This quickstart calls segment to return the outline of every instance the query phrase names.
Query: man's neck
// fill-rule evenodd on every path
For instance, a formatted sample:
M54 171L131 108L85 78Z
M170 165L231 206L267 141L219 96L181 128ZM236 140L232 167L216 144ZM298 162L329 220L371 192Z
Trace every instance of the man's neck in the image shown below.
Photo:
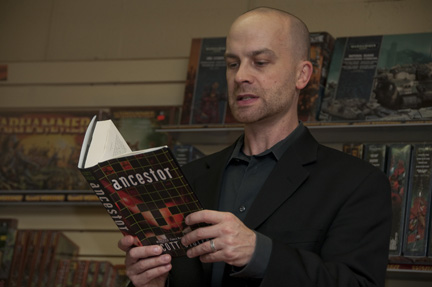
M251 124L246 124L244 128L245 133L244 142L243 152L247 155L256 155L261 153L272 147L279 142L287 137L298 125L298 121L292 121L287 123L281 122L275 125L261 124L257 123Z

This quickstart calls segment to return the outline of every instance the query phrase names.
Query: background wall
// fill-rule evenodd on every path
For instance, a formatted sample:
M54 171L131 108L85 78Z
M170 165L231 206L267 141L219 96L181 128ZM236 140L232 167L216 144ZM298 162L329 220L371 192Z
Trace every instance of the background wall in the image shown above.
M263 0L221 0L217 1L205 0L158 1L144 0L79 0L75 1L55 0L0 0L0 61L45 61L100 60L156 58L183 58L189 56L190 38L197 37L225 36L230 24L240 13L257 6L271 6L287 10L302 18L308 25L311 31L328 31L334 36L387 34L394 33L431 32L432 26L430 15L432 4L429 0Z
M73 107L122 106L139 105L182 105L191 38L225 36L232 21L240 14L255 6L269 6L287 10L303 19L308 25L311 32L326 31L335 37L403 33L432 32L432 1L428 0L204 0L159 1L144 0L0 0L0 64L8 64L8 80L0 82L0 108ZM69 230L68 235L81 246L81 255L85 258L106 256L115 263L122 263L122 253L115 247L120 235L102 207L43 207L1 206L0 217L18 217L20 228L49 228ZM430 281L414 278L400 280L388 279L387 286L429 286Z
M195 37L208 37L225 36L232 21L240 14L255 6L270 6L287 10L301 17L308 25L312 32L327 31L335 37L346 36L428 32L432 31L430 16L432 9L432 1L428 0L228 0L213 1L209 0L156 1L145 0L0 0L0 64L8 64L8 81L0 83L0 107L44 106L55 107L61 106L136 105L181 105L183 96L183 84L185 80L191 39ZM135 60L140 60L142 67L137 69Z

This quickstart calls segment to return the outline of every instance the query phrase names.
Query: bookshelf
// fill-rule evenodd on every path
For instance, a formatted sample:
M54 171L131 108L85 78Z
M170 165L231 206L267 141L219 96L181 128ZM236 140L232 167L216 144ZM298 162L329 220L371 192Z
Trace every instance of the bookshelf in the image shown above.
M402 122L343 122L327 123L323 122L305 123L311 132L318 141L324 144L351 142L381 142L385 143L396 142L417 142L432 141L432 120L430 121ZM184 144L210 145L226 145L231 143L242 133L243 129L241 125L209 126L192 126L181 125L177 126L165 126L157 131L170 133L175 139Z

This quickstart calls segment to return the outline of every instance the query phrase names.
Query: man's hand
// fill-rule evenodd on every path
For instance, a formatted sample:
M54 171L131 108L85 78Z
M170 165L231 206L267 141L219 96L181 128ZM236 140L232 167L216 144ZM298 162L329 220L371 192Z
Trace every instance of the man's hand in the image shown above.
M134 237L127 235L118 242L118 247L122 250L126 252L125 267L126 265L126 273L130 280L131 280L135 287L154 287L165 286L165 282L167 278L168 274L172 267L171 264L171 256L167 254L162 255L162 249L159 245L148 246L134 247Z
M214 262L223 261L231 265L239 267L245 266L250 261L255 250L256 242L256 235L252 230L247 228L233 213L204 210L193 213L186 217L186 224L191 225L199 223L207 223L211 225L197 229L183 236L182 243L187 246L197 241L205 239L212 239L214 246L213 250L210 240L188 250L187 256L191 258L199 256L202 262Z

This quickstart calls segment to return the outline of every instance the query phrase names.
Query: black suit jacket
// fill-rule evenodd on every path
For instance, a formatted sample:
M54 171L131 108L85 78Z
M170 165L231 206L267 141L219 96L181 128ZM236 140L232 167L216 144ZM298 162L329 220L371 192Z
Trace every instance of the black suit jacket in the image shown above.
M269 176L250 209L244 221L248 227L271 238L273 245L269 264L263 280L231 277L227 267L223 286L344 286L384 286L385 274L388 256L388 248L391 220L391 211L390 188L387 178L382 172L361 160L318 144L306 128L297 141L290 146ZM190 163L183 168L186 176L206 209L217 209L224 168L233 150L234 144L222 151ZM174 258L170 282L170 286L209 286L211 275L211 264L202 264L198 259Z

